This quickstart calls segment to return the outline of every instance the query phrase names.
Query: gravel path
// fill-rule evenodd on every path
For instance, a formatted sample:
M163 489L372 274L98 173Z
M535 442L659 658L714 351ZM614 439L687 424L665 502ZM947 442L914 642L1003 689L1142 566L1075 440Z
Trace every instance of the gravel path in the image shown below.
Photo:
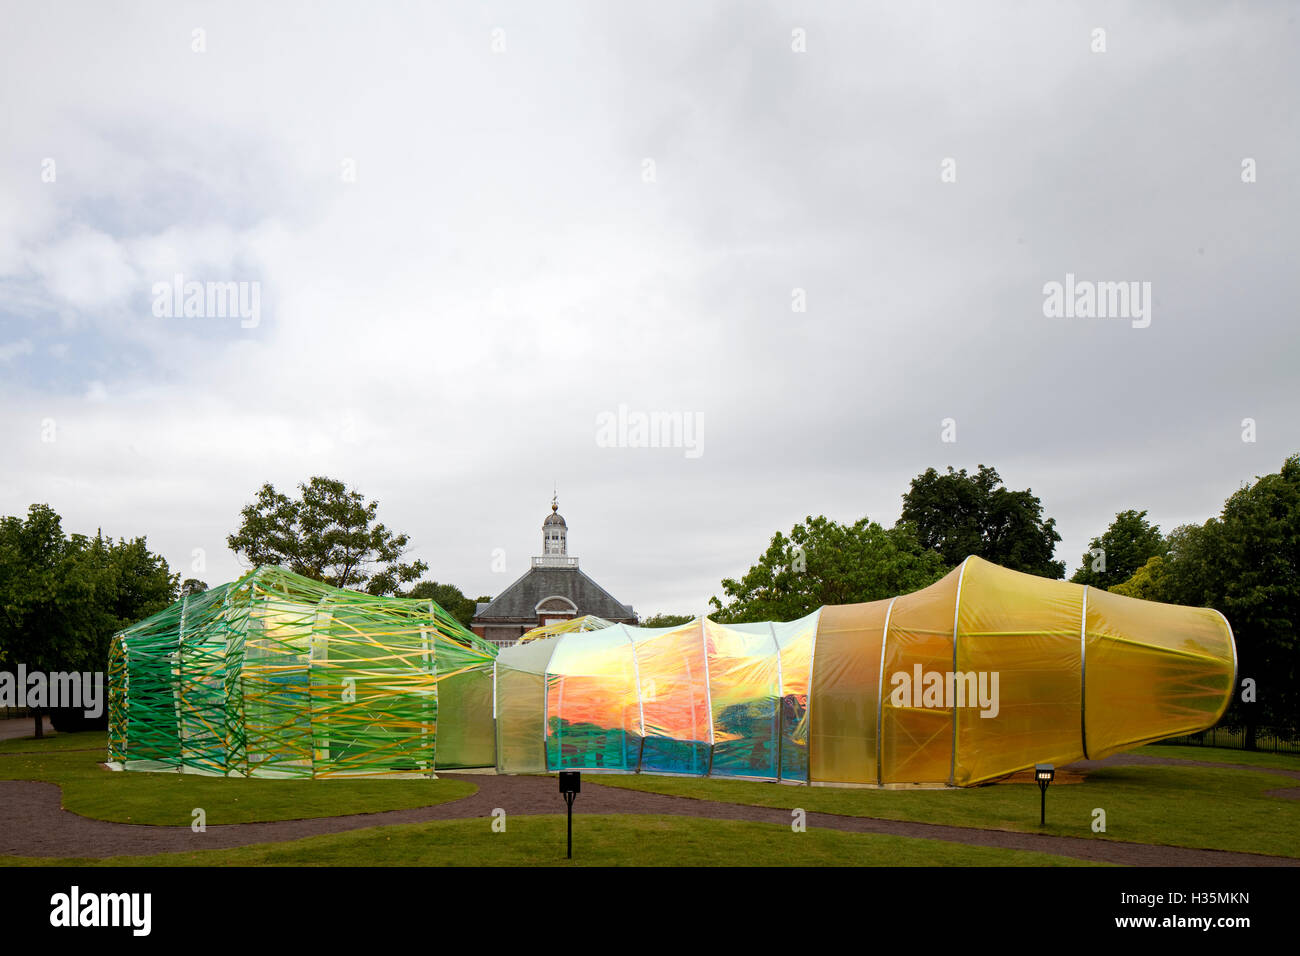
M480 817L486 833L493 809L502 808L509 815L560 814L565 809L553 777L439 774L467 780L480 787L473 796L436 806L378 813L275 822L208 826L206 833L194 833L187 827L167 827L112 823L85 818L61 809L59 788L53 784L28 781L0 781L0 854L31 856L105 857L228 848L385 825ZM1262 855L1139 844L1103 840L810 813L806 824L811 828L929 838L970 845L1034 851L1078 859L1141 866L1300 866L1300 860ZM712 819L791 824L790 811L639 792L600 785L587 778L575 809L578 814L637 814L690 816Z

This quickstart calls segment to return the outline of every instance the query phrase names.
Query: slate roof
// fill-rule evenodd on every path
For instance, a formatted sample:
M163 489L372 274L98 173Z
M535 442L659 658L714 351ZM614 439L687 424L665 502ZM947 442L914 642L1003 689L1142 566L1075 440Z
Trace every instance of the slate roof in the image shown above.
M484 621L537 618L536 605L546 597L560 595L569 599L577 606L579 614L595 615L613 621L634 620L636 616L632 607L619 602L580 569L532 567L491 602L476 606L475 621Z

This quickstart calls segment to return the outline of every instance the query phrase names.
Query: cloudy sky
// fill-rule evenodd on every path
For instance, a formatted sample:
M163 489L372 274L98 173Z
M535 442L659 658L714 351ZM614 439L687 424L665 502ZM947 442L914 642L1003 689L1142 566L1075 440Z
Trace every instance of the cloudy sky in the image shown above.
M702 611L721 578L745 571L773 534L810 515L896 521L909 480L927 467L994 465L1011 488L1032 488L1058 523L1069 568L1119 509L1147 508L1164 529L1213 515L1232 491L1300 449L1297 233L1300 79L1296 7L1283 4L784 3L123 4L0 2L0 514L48 501L72 530L147 537L187 577L198 548L214 585L241 571L224 541L261 482L287 490L314 473L339 477L379 501L382 521L409 534L434 578L493 595L527 568L555 485L584 569L641 613ZM1150 283L1149 325L1123 315L1047 317L1044 286L1082 281ZM257 314L164 315L176 277L258 292ZM679 413L700 429L689 447L633 447L637 435L598 428L622 407L627 415Z

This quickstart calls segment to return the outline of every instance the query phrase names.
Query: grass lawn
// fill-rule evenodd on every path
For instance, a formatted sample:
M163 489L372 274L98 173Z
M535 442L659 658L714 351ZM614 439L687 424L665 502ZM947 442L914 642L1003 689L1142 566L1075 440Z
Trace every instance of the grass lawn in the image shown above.
M534 866L538 865L641 866L1079 866L1094 864L1046 854L970 846L931 840L811 829L799 834L784 825L631 815L575 818L574 861L565 860L565 819L561 816L516 816L508 819L506 833L493 833L488 818L380 827L243 848L98 860L0 857L0 865L191 866L247 865L252 866Z
M792 786L758 782L641 775L600 775L593 783L680 796L778 808L802 808L808 811L1135 842L1300 857L1300 801L1264 796L1265 791L1289 786L1285 777L1256 771L1164 766L1125 766L1093 771L1083 783L1052 785L1047 796L1047 827L1038 827L1040 795L1036 783L1004 784L964 789L895 791ZM1105 810L1107 831L1103 834L1091 831L1094 807Z
M1048 792L1048 827L1038 829L1038 791L1034 784L1003 784L960 790L891 791L795 787L745 781L633 775L601 775L588 778L595 784L735 803L900 820L1300 857L1300 801L1263 796L1265 791L1300 783L1262 770L1149 765L1112 767L1092 772L1084 783L1054 785ZM102 769L103 733L57 735L46 740L0 740L0 779L46 780L62 786L64 807L83 816L121 822L188 826L193 808L204 807L209 825L304 818L427 806L468 796L476 787L465 780L282 780L222 778L166 773L115 773ZM385 845L410 835L404 827L314 838L292 844L218 852L209 862L313 862L312 853L356 852L368 862L405 862L426 865L419 848ZM752 840L758 862L789 863L787 845L774 857L762 849L765 838L751 837L766 825L711 821L641 819L631 831L609 818L589 818L595 851L605 855L586 862L618 862L624 839L654 841L655 825L672 831L670 862L699 832L724 836L737 826L744 853ZM901 839L885 856L927 841L811 831L797 862L854 861L861 852L875 862L874 849ZM484 844L476 838L480 821L450 821L419 825L435 829L416 837L453 840L469 854L455 863L535 862L509 840ZM1155 746L1137 751L1157 757L1290 768L1300 766L1296 757L1212 748ZM1105 809L1107 833L1095 834L1091 829L1094 808ZM1002 854L1010 852L939 845L943 853ZM546 824L534 818L514 818L511 833ZM728 843L715 859L737 860L737 847ZM709 838L703 839L694 861L706 863ZM277 854L302 852L298 857L281 859ZM654 849L645 864L655 865Z
M1131 751L1136 754L1166 759L1196 760L1217 763L1228 763L1296 771L1300 771L1300 754L1254 752L1224 748L1177 745L1147 745Z
M74 733L57 733L38 739L30 737L0 740L0 754L37 752L42 753L73 750L92 750L100 754L100 760L107 760L107 743L106 734L102 731L89 731Z
M187 774L108 771L99 764L106 758L103 733L61 735L39 743L48 745L14 754L2 753L21 741L0 741L0 779L48 781L61 786L63 808L83 816L117 822L160 825L190 825L194 808L204 808L208 825L272 821L373 812L429 806L469 796L478 788L463 780L294 780L226 778ZM80 748L97 740L100 746L89 752Z

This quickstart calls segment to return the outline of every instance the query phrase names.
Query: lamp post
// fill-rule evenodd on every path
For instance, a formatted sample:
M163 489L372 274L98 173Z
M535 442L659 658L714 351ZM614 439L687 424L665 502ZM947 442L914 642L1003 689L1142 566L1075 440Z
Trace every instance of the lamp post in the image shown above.
M559 771L559 789L565 800L567 807L567 859L572 859L572 809L574 800L580 791L581 783L580 771Z
M1035 777L1040 788L1041 799L1040 816L1040 826L1045 826L1045 797L1048 786L1054 778L1055 771L1053 764L1035 764Z

